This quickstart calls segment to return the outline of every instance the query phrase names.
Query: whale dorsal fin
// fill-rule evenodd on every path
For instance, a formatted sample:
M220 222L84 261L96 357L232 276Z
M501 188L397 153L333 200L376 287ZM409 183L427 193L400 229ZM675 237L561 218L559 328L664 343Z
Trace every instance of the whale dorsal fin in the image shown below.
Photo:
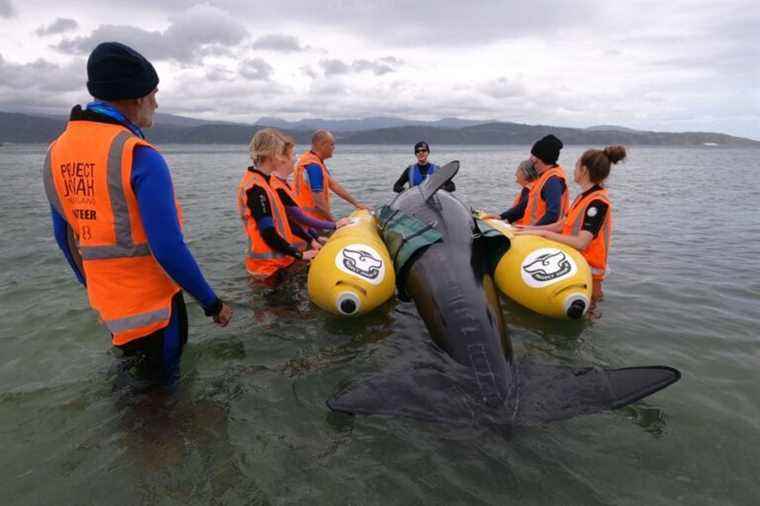
M459 161L454 160L448 163L440 168L426 179L423 183L418 186L423 197L423 200L427 201L431 196L456 175L459 169Z

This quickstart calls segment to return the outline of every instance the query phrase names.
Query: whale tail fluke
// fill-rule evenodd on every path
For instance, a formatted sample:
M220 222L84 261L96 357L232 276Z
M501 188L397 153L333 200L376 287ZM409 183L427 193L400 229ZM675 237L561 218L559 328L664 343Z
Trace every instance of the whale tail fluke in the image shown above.
M472 390L475 386L471 377L454 374L437 366L416 364L412 367L394 369L375 374L366 379L353 382L326 402L330 410L358 415L400 416L430 422L441 422L453 425L472 426L476 424L476 418L482 408L472 401Z
M596 367L576 368L523 361L514 371L515 385L509 389L510 397L497 404L485 403L479 394L477 382L469 368L445 367L441 364L420 363L375 374L364 380L354 381L326 403L330 410L359 415L399 416L457 426L474 427L484 425L507 427L528 426L616 409L637 401L666 387L680 379L680 371L664 366L636 367L617 369L604 369Z
M514 420L514 425L531 425L539 423L564 419L619 408L632 403L658 391L678 381L682 375L675 369L663 366L635 367L616 369L604 369L596 367L575 368L563 366L526 362L519 364L517 377L519 385L517 389L519 397L516 404L518 408Z

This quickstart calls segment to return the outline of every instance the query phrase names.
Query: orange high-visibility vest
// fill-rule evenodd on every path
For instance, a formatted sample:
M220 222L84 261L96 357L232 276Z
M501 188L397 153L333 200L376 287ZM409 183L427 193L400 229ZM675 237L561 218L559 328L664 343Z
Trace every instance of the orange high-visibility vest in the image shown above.
M112 343L117 346L150 334L167 326L170 320L172 297L181 289L164 271L150 251L131 180L133 153L136 146L153 147L123 126L92 121L72 120L61 135L50 145L43 170L43 176L47 197L51 204L66 221L74 236L73 253L79 255L80 269L86 280L87 291L90 304L112 334ZM178 206L178 220L181 225L181 213Z
M279 195L278 190L282 189L290 198L295 203L300 206L298 203L298 199L286 180L281 179L277 176L273 174L270 178L270 187L277 195L279 200ZM301 251L303 251L307 248L308 244L303 240L294 234L292 234L294 241L290 243Z
M321 169L323 181L323 191L326 199L327 207L327 211L330 212L330 175L328 170L324 163L316 154L311 151L307 151L298 159L295 170L294 181L294 189L298 199L297 201L306 213L315 218L320 219L327 219L328 217L324 212L316 207L313 195L306 170L306 166L313 164L318 165Z
M592 192L584 196L580 195L575 199L566 219L561 234L566 235L576 235L580 232L589 204L597 199L608 205L604 221L597 235L582 252L591 269L593 278L599 280L604 279L606 269L610 238L612 231L612 206L608 196L607 190L603 188Z
M522 218L515 223L525 225L532 225L536 223L543 217L546 212L546 204L541 197L542 190L548 179L554 176L559 177L564 183L565 187L562 194L560 212L558 220L561 220L569 208L569 195L566 178L563 168L559 165L555 165L540 175L538 179L532 184L525 212Z
M272 275L278 270L286 267L294 263L295 259L291 256L272 250L267 244L262 237L257 224L249 208L247 192L254 187L260 187L266 194L270 205L275 231L290 244L298 247L302 240L294 236L289 225L284 207L276 193L261 174L252 170L246 170L238 189L238 206L244 229L249 240L245 262L247 271L253 276L266 278Z
M522 217L516 220L511 224L516 225L524 225L523 221L528 214L528 205L526 202L525 206L525 210L523 213ZM512 205L511 209L519 204L522 197L522 189L515 195L515 199L516 200L512 201ZM533 183L529 183L524 187L528 189L528 195L530 198L530 189Z

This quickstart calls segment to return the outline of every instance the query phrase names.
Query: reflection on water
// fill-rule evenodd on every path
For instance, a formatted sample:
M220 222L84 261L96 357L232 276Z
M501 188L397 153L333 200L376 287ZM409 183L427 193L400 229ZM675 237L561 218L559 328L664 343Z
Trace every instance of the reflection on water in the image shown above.
M631 417L635 423L644 429L648 433L656 437L662 437L665 431L667 425L666 414L662 409L650 406L649 407L646 402L630 405L620 409L625 415Z

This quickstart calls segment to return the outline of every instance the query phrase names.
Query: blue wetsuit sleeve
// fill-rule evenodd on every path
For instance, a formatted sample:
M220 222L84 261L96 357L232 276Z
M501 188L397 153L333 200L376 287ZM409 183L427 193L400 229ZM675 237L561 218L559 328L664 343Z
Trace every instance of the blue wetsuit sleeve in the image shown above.
M322 230L334 230L336 227L336 223L329 220L321 220L310 216L297 206L286 206L286 212L289 218L298 223L307 227Z
M535 225L544 225L556 222L560 217L562 194L565 188L561 179L557 177L550 177L546 182L541 192L541 198L546 202L546 211L543 217L538 220Z
M308 174L310 188L312 192L322 192L324 189L324 184L322 171L320 166L316 164L308 164L305 168Z
M70 248L69 236L68 236L70 228L65 219L51 205L51 210L53 226L54 236L58 245L61 250L79 282L84 285L86 285L85 278L78 265Z
M186 244L178 221L171 176L164 158L154 149L139 145L134 151L131 183L137 198L140 215L145 229L151 251L158 262L169 276L200 303L206 311L213 311L219 304L219 300L205 279Z
M506 211L500 214L500 218L509 222L509 223L513 223L523 217L526 209L528 201L529 189L523 188L519 202L514 206Z

